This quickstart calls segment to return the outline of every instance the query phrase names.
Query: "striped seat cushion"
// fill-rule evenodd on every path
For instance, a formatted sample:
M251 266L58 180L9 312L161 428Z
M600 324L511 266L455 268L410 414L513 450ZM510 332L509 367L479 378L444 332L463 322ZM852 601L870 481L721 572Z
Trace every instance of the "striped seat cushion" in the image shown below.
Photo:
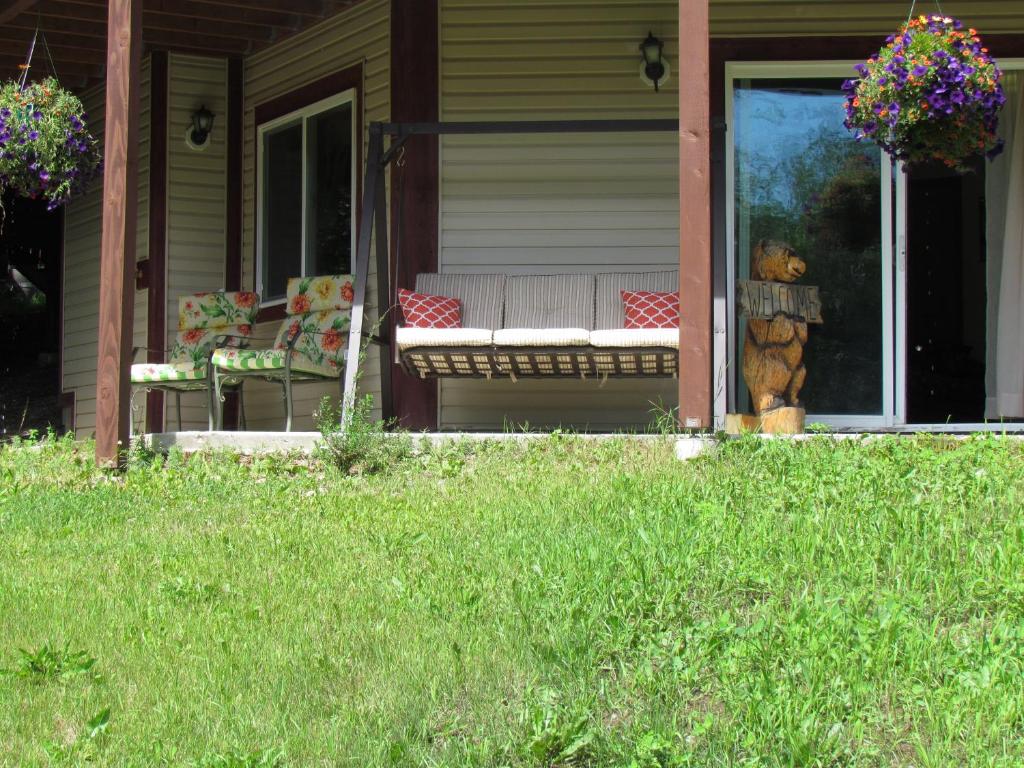
M222 371L233 372L247 372L260 371L270 375L276 372L283 374L285 367L285 358L287 351L283 349L257 350L223 348L215 351L211 359L213 365ZM338 377L340 369L318 364L296 350L292 351L292 371L327 377Z
M448 274L422 273L417 275L415 288L418 293L455 298L460 301L462 327L471 329L494 330L501 327L502 309L506 279L502 274Z
M207 367L205 363L199 365L190 361L184 361L160 364L152 363L133 364L131 368L131 382L135 384L196 381L204 381L207 376Z
M595 280L593 275L570 274L566 275L523 276L509 277L506 283L503 329L583 329L588 331L594 328L594 300Z
M622 290L664 292L679 291L679 272L673 271L626 273L604 273L596 275L596 308L595 325L591 328L598 330L623 329L625 325L625 315L622 296Z

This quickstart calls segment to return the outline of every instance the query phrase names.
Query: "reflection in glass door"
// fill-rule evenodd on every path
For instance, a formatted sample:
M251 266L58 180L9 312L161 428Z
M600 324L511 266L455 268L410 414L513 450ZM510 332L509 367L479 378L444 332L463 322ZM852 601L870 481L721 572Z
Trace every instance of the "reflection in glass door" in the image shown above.
M811 326L803 358L809 374L800 396L811 420L837 427L865 428L893 423L892 308L892 209L893 169L886 156L873 145L855 142L843 124L842 76L824 77L806 66L769 69L767 65L731 65L728 79L731 113L727 119L730 136L727 169L731 199L728 207L730 286L738 279L750 279L751 253L761 239L780 240L790 244L806 263L806 273L799 283L819 286L825 324ZM739 365L746 326L732 304L731 313L732 408L747 412L751 407Z

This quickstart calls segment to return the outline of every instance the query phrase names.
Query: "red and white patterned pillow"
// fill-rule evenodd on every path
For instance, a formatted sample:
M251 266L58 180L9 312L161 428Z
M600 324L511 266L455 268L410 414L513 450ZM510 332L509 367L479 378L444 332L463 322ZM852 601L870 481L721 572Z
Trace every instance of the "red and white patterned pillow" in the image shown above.
M454 298L417 293L406 289L399 289L398 296L406 326L417 328L432 328L449 329L462 327L460 303L458 299Z
M679 291L667 292L639 291L621 290L625 314L624 329L679 328Z

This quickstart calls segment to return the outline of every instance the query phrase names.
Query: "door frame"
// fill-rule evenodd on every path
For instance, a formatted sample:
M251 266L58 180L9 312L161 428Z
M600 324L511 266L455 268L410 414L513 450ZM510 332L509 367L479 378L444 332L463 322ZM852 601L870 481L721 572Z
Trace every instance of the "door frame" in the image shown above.
M735 200L736 186L734 111L734 82L738 79L778 79L829 78L843 79L851 77L856 61L838 61L821 60L792 62L766 61L731 61L725 63L725 107L726 125L725 158L726 180L725 187L727 342L724 352L715 350L726 357L715 361L715 369L734 372L726 377L727 387L726 408L735 413L739 392L744 389L739 369L739 347L735 292L737 274L735 226L736 222ZM891 159L879 148L882 206L879 212L882 226L882 413L861 415L809 414L808 421L823 423L838 431L859 431L891 428L897 425L895 274L896 224L893 214L894 194L899 197L899 188L906 185L905 174L895 172ZM724 413L715 415L724 422Z
M895 342L895 388L896 401L894 430L906 432L1024 432L1024 423L1015 422L1007 423L995 421L987 422L911 423L907 421L908 317L907 255L908 251L908 189L907 176L903 171L901 162L898 172L898 184L896 188L894 218L896 223L895 286L896 337ZM999 59L999 67L1005 72L1024 72L1024 58Z

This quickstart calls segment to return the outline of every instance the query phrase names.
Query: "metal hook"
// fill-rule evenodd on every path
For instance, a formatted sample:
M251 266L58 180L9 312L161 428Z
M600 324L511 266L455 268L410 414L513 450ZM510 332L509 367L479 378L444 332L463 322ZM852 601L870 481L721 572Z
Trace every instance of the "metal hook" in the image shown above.
M405 163L406 148L404 145L399 148L397 155L396 164L399 167L404 167Z

